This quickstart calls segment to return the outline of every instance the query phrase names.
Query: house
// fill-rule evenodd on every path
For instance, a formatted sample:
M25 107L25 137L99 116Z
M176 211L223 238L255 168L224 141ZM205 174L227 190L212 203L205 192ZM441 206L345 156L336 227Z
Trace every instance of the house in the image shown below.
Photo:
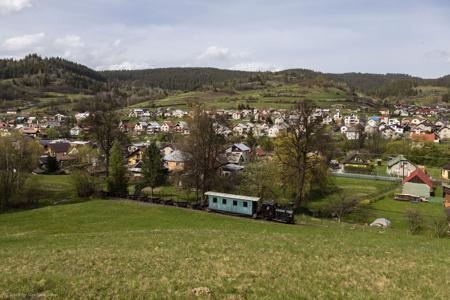
M358 140L360 137L361 133L359 129L355 127L350 127L344 132L346 139L351 140Z
M138 147L138 148L129 154L127 156L127 163L129 168L132 168L136 166L142 160L145 149L145 147Z
M236 111L232 113L232 119L235 120L240 120L241 118L241 113L237 111Z
M75 118L77 121L81 121L87 119L90 115L90 113L88 112L82 112L84 113L79 113L75 114Z
M60 122L64 121L64 120L68 117L62 114L59 113L54 116L55 120L56 120Z
M56 159L59 161L61 161L72 160L68 157L68 153L70 149L70 143L66 141L53 141L55 142L50 142L47 146L47 153L52 156L57 158Z
M161 130L161 125L160 127L159 123L152 121L154 122L149 122L147 125L147 133L152 134L159 133Z
M81 131L80 127L76 126L72 128L71 128L69 133L70 135L70 136L74 137L79 136L79 135Z
M176 110L172 112L172 116L178 118L182 118L188 114L188 113L182 110L178 109L176 109Z
M429 133L431 134L423 133L411 133L410 137L413 142L439 142L439 140L435 133Z
M185 162L186 160L184 155L181 151L177 150L175 150L170 154L165 156L163 160L164 160L165 165L169 172L183 171L184 169Z
M173 123L170 121L165 121L161 126L161 131L166 133L172 131L173 127Z
M344 120L344 124L348 126L351 125L355 125L359 124L359 118L354 114L350 114L350 115L345 117Z
M419 132L424 132L431 133L433 129L434 125L430 122L427 120L425 120L416 126L416 130L421 131Z
M450 140L450 127L446 126L441 128L440 128L438 132L439 138L442 140Z
M282 131L286 129L286 127L279 125L275 125L271 127L270 127L268 131L268 137L273 138L277 138L281 131Z
M390 176L405 177L409 176L411 173L417 169L417 167L409 161L402 155L400 155L388 161L387 166L387 172Z
M151 115L148 109L141 109L137 108L130 111L129 116L130 117L140 118L141 117L150 117Z
M222 175L229 176L238 172L244 170L244 166L239 165L237 164L229 163L221 167L222 171Z
M234 144L226 150L226 153L229 153L242 154L242 155L244 162L245 162L249 160L250 154L251 149L247 146L244 144L240 143L238 144Z
M447 180L447 182L450 178L450 163L447 164L442 167L441 176L443 180Z
M241 123L240 123L233 128L233 132L240 136L242 136L245 132L246 134L247 128L247 126Z
M358 152L352 151L346 157L342 162L344 167L345 172L350 173L371 173L373 167L372 166L370 161L366 155Z
M33 127L25 127L21 129L22 134L26 135L27 136L37 137L40 131L39 128Z
M400 135L393 127L389 126L384 126L386 127L380 128L380 131L383 138L388 139L396 139L400 137Z
M185 134L189 134L189 131L187 122L183 121L178 121L173 128L175 132Z
M208 197L208 208L211 210L224 212L237 214L241 215L252 216L256 213L258 201L261 199L257 197L244 196L229 194L213 192L209 191L204 194Z
M138 133L142 133L142 132L146 131L147 127L147 123L145 122L140 122L136 123L136 124L134 128L134 131Z
M444 198L444 206L446 209L450 209L450 194L447 194Z
M431 179L420 168L415 169L409 176L404 179L402 183L403 187L402 188L402 194L417 197L428 199L431 195L433 191L433 183Z

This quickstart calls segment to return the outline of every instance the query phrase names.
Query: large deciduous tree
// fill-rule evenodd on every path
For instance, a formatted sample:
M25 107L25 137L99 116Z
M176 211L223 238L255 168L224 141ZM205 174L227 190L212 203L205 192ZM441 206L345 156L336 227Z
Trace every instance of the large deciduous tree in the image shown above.
M14 195L20 190L33 169L37 166L39 154L39 145L34 141L30 141L21 136L11 135L13 136L8 136L0 137L0 210L8 206Z
M125 136L119 127L119 118L116 112L112 110L106 110L104 111L98 111L94 112L90 119L91 130L93 137L102 153L104 156L106 169L109 173L109 169L111 152L114 142L117 140L121 141L125 139Z
M204 193L213 188L218 179L219 173L219 169L223 164L221 157L225 150L225 140L223 136L217 133L216 128L215 120L213 119L197 105L193 110L193 116L189 123L190 134L183 143L182 150L185 156L185 181L190 187L195 188L198 200L200 192L203 203L205 199Z
M327 148L327 140L324 129L321 123L321 119L313 116L315 107L307 100L298 104L293 113L294 117L289 121L288 128L280 137L276 142L275 152L281 168L283 172L283 178L292 189L294 193L294 208L298 209L304 205L306 201L307 192L314 174L313 170L321 166L324 162L324 154ZM326 176L325 173L320 176Z

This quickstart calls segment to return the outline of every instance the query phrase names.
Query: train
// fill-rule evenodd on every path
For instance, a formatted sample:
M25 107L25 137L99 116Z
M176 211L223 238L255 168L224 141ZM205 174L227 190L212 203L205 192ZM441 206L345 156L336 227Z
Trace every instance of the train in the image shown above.
M273 201L262 201L259 197L254 197L238 195L213 192L207 192L205 195L208 201L206 206L199 202L177 201L170 199L153 198L141 195L132 195L128 196L128 199L138 201L169 206L175 206L188 209L201 210L211 212L264 220L289 224L295 224L294 211L290 205L281 205Z

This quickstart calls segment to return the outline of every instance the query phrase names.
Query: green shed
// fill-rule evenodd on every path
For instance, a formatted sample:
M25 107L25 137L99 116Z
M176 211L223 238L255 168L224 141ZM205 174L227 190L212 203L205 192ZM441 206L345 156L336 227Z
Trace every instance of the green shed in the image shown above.
M214 192L209 191L204 194L208 197L208 208L211 210L236 214L250 216L252 216L256 213L257 209L258 202L261 198L246 196Z

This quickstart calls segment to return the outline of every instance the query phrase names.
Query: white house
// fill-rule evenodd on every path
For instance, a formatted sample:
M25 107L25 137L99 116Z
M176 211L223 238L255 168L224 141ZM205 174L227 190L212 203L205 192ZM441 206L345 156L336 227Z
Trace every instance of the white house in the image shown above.
M235 120L240 120L241 118L241 113L238 111L236 111L232 113L232 119Z
M351 125L355 125L359 124L359 119L355 114L351 114L351 115L345 117L344 120L344 124L348 126Z
M145 122L139 122L135 124L134 130L139 133L140 133L146 130L147 128L147 123Z
M411 173L417 169L417 167L409 161L402 155L400 155L396 157L387 162L387 172L390 176L405 177L409 176L410 174Z
M79 136L79 135L81 131L80 127L76 126L70 129L70 136L76 137L74 136Z
M442 127L438 132L439 138L442 140L449 140L450 138L450 127L446 126L444 127Z

